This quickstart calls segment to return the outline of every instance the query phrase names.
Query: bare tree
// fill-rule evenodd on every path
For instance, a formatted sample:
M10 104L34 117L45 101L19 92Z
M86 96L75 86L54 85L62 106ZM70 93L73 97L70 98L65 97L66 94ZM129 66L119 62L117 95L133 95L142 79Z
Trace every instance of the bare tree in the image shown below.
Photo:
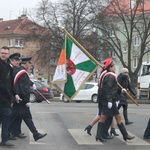
M41 48L36 52L38 60L41 60L44 65L48 60L44 59L44 63L43 60L43 57L46 58L45 56L48 56L47 53L52 53L48 51L52 51L57 53L54 55L58 57L59 53L60 50L64 40L64 34L63 32L59 30L58 25L59 24L65 27L65 28L76 40L80 42L80 44L84 45L86 49L90 51L93 54L95 54L95 58L97 56L95 51L96 51L97 47L96 36L97 38L96 33L93 32L93 26L94 14L92 14L91 7L90 7L92 0L66 0L62 1L60 0L59 3L53 3L49 0L42 0L40 1L38 6L35 10L36 14L36 22L37 22L42 26L49 30L50 33L51 31L51 34L45 34L45 37L42 33L43 36L36 35L36 38L41 38ZM99 2L99 6L101 5Z
M104 10L99 13L97 13L95 18L94 24L96 28L100 31L99 41L101 42L102 49L104 54L107 51L109 51L109 56L113 51L123 66L128 68L129 70L129 75L131 79L132 83L134 83L140 68L141 64L146 53L148 54L150 50L150 49L146 48L150 46L150 20L149 13L146 9L145 3L150 3L150 0L139 0L135 1L131 0L130 1L118 0L112 0ZM137 65L135 69L134 70L132 66L133 64L133 59L137 59ZM139 42L138 45L135 46L135 42ZM94 8L93 11L94 13Z

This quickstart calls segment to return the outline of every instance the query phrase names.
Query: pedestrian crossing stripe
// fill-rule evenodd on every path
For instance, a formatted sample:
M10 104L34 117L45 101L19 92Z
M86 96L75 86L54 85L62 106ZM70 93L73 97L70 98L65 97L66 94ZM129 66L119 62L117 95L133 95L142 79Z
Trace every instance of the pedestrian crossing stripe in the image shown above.
M69 132L78 144L79 145L104 145L104 143L103 143L99 141L96 141L96 140L94 135L90 136L83 130L85 129L68 129ZM129 132L127 133L131 136L135 136L136 137L132 140L130 140L124 141L124 140L122 136L122 134L121 134L119 129L115 129L118 134L119 132L119 136L115 136L115 138L117 138L123 142L128 145L134 146L138 145L136 146L146 146L150 145L150 143L146 141L142 138L140 138ZM29 144L46 145L48 145L48 143L46 143L43 141L36 141L36 142L34 141L32 133L30 131L29 138L30 136ZM44 131L39 129L38 130L40 133L44 133ZM0 135L1 133L1 127L0 129ZM106 145L107 142L105 142Z
M85 129L68 129L68 130L72 136L79 145L103 145L105 144L99 141L96 141L95 137L94 136L90 136L83 130ZM138 146L150 145L150 143L147 142L143 139L136 136L129 132L127 133L131 136L135 136L135 138L131 140L124 141L123 136L122 138L122 134L121 134L119 129L116 129L116 132L119 133L119 136L115 136L115 138L119 138L119 140L120 140L126 144L129 145L140 145ZM106 141L105 143L107 143Z
M119 132L119 136L117 136L120 140L124 142L128 145L140 145L138 146L150 145L150 143L146 142L145 140L140 138L129 132L127 133L131 136L134 136L135 138L131 140L124 141L124 140L121 133L119 129L115 129L118 134Z
M79 145L102 145L104 144L100 142L96 142L95 138L92 134L92 136L87 135L87 133L83 130L85 129L68 129L68 130L72 136Z

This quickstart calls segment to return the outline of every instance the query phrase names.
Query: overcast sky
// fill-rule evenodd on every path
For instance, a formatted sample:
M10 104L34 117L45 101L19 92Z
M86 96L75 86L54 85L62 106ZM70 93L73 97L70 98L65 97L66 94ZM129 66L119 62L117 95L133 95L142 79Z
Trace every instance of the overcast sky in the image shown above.
M26 10L27 8L28 11L36 7L37 4L38 6L38 2L42 1L40 0L1 0L0 5L0 18L3 18L3 20L9 20L16 19L22 14L23 10ZM54 2L58 0L56 0L51 0L51 2Z

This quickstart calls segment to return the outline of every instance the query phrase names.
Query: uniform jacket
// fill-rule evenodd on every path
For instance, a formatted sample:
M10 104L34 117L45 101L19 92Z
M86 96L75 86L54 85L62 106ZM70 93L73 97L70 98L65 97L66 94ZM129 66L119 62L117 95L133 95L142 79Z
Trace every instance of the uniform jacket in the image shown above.
M118 91L117 78L115 74L111 72L109 72L105 74L102 80L101 87L99 87L99 94L100 94L99 98L102 105L107 105L109 101L110 102L113 102L118 100Z
M33 84L33 83L30 79L28 74L26 70L23 66L19 66L18 68L14 69L14 74L15 80L14 82L16 83L14 83L17 94L19 95L22 100L18 105L24 105L29 102L30 96L30 86L34 85ZM16 74L21 72L21 71L25 72L19 76L18 77L16 80Z
M12 93L15 97L16 94L13 83L12 78L12 71L11 73L10 68L9 64L8 64L4 61L0 59L0 106L10 106L10 105L12 101Z

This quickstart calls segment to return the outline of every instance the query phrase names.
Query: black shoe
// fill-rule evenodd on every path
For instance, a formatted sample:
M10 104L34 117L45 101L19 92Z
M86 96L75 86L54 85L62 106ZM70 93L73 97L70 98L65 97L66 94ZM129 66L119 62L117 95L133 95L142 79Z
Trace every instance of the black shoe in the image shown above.
M150 139L150 136L143 136L144 139Z
M44 134L38 133L34 135L34 140L36 141L46 136L47 134L48 133Z
M3 143L1 141L0 146L9 147L13 147L14 146L11 142L10 144L7 140L7 142Z
M134 136L127 135L122 138L126 141L127 140L131 140L135 138Z
M17 140L17 139L14 135L10 135L9 138L9 140Z
M114 136L118 136L120 135L116 133L115 128L111 128L110 133L110 135L113 135L114 133Z
M16 137L21 138L22 139L28 137L26 136L25 135L21 133L21 134L16 135Z
M91 135L91 131L92 127L91 125L88 125L85 129L84 131L87 131L88 134Z
M113 139L115 137L113 136L107 135L109 136L103 136L103 139Z
M125 125L128 125L134 123L130 121L125 121Z
M102 142L106 142L105 138L104 140L103 137L96 137L96 141L100 140L98 141Z

